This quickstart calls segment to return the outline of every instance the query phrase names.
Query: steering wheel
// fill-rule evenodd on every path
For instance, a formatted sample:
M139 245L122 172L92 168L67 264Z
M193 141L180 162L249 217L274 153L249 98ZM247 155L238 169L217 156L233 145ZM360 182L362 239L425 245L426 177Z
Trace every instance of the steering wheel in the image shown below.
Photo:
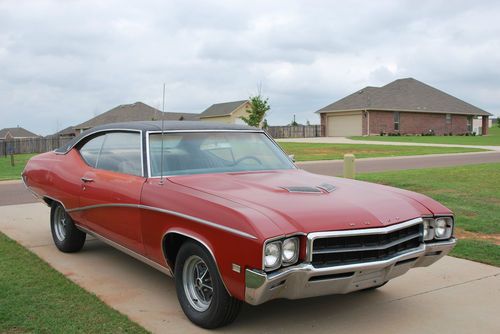
M248 156L244 156L236 160L233 164L233 166L237 165L243 161L246 160L253 160L257 162L258 164L263 165L261 160L258 158L254 156L246 155Z

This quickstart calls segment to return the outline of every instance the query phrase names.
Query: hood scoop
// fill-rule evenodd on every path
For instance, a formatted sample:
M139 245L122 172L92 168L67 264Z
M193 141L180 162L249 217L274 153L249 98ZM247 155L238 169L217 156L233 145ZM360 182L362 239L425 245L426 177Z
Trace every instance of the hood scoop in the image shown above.
M328 184L325 183L315 187L303 186L296 186L280 187L285 190L286 190L291 193L321 193L325 192L329 193L335 190L335 186Z

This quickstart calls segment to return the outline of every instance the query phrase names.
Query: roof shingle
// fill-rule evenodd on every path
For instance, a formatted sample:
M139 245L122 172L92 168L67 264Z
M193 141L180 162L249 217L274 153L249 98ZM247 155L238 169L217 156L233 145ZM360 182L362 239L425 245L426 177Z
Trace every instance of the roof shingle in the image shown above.
M40 137L40 136L29 131L21 127L15 127L13 128L5 128L0 130L0 139L4 139L7 135L9 133L14 138L35 138Z
M319 113L352 110L393 110L432 113L447 113L486 116L490 116L491 114L475 106L417 80L412 78L405 78L396 80L382 87L366 87L323 108L317 111Z
M200 114L200 118L209 117L222 116L226 116L231 114L232 112L245 103L249 101L247 100L242 100L238 101L229 102L214 104L212 105Z
M76 126L75 129L88 129L99 125L119 122L142 121L161 120L162 118L165 120L199 120L199 114L189 113L185 113L167 112L163 113L159 110L141 102L135 102L137 103L122 105L118 106L91 119Z

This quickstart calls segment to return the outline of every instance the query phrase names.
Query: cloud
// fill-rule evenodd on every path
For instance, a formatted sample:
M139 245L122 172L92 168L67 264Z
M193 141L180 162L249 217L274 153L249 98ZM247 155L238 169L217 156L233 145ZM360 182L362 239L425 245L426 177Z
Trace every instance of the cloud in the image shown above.
M163 81L167 86L167 111L200 112L213 103L245 98L256 92L258 84L262 84L264 94L269 97L272 109L269 119L270 124L289 123L295 113L299 122L320 122L314 111L367 85L383 85L398 78L411 76L452 94L495 114L500 114L500 25L497 19L500 12L499 2L441 1L356 1L342 2L320 1L309 2L297 1L151 1L145 2L123 1L38 1L0 2L0 127L20 125L44 135L84 121L119 104L142 101L156 107L160 105Z

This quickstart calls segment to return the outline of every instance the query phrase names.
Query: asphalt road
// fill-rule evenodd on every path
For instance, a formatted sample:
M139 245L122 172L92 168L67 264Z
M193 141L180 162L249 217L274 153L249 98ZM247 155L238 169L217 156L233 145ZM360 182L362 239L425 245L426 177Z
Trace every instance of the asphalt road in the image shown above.
M233 324L216 332L223 333L413 333L499 333L500 325L498 316L500 308L500 268L450 257L445 257L430 267L412 269L404 275L391 281L380 290L299 300L277 300L258 306L244 305L240 314ZM88 240L81 252L70 254L59 252L52 243L49 225L49 208L38 203L0 207L0 230L40 257L71 280L96 295L106 303L153 333L207 333L189 322L182 312L177 300L174 281L156 270L96 240Z
M360 173L384 171L422 168L441 167L459 165L464 165L482 163L500 162L500 152L485 152L483 153L474 153L452 154L382 158L372 158L358 159L356 162L356 172ZM24 186L20 181L5 181L0 183L0 206L17 204L34 203L38 201ZM313 173L332 176L341 176L343 173L343 161L339 160L333 160L329 161L301 162L296 164L303 169Z

